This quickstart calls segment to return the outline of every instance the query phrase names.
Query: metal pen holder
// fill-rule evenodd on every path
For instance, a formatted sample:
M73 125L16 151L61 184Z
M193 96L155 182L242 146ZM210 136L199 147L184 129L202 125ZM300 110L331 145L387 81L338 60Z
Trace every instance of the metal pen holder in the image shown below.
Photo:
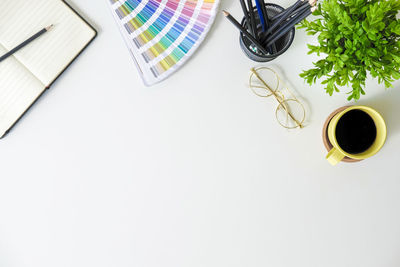
M258 51L249 39L240 32L240 46L244 53L252 60L258 62L268 62L273 60L287 51L293 42L295 35L295 26L293 29L277 40L275 44L277 49L277 53L265 54L260 51ZM266 3L265 5L267 12L269 18L272 18L286 9L278 5L270 3ZM256 21L256 28L258 34L262 34L262 28L259 17L257 12L257 8L254 8L253 10ZM243 18L241 25L245 28L247 28L246 20Z

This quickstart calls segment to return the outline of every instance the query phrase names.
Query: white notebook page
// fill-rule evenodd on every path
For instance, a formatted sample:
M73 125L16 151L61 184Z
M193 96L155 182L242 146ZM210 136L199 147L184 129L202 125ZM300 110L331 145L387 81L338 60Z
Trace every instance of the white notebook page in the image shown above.
M43 84L48 85L52 83L55 79L88 43L94 37L95 33L85 22L60 0L0 0L0 44L9 50L13 48L31 36L45 27L54 24L54 28L15 54L15 57L29 69Z
M0 137L2 137L5 133L45 89L45 85L40 82L36 77L12 56L0 63ZM3 55L7 50L0 45L0 55Z

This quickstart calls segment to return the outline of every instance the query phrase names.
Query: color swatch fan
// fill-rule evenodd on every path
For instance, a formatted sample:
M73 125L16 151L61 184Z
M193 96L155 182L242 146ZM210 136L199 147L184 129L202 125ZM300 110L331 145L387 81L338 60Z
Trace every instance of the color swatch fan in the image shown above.
M140 73L146 85L152 85L168 77L184 64L197 48L204 39L214 20L216 15L218 4L220 0L108 0L111 6L113 14L117 22L134 59Z

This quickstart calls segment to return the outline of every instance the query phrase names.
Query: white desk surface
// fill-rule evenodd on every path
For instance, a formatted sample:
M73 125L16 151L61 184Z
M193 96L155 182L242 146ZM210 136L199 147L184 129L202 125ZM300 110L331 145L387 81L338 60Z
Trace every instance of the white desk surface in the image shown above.
M246 85L249 67L258 65L247 59L239 49L237 31L220 15L203 46L181 70L159 85L149 88L143 86L105 1L91 0L75 0L71 3L99 28L99 37L6 138L0 141L0 267L104 266L171 267L246 267L250 266L299 267L398 267L400 263L400 175L398 170L400 141L400 84L386 91L374 81L368 82L367 95L358 103L370 105L381 112L387 121L389 133L386 145L378 155L359 164L341 164L332 168L324 158L326 153L321 140L321 128L326 117L336 108L347 104L345 92L329 98L320 85L308 87L298 75L302 70L312 66L313 57L306 55L306 43L313 40L300 29L290 50L271 64L263 64L278 69L309 104L308 126L302 130L289 132L277 125L273 115L275 103L256 97ZM239 1L222 0L221 8L240 16ZM282 5L287 6L293 1L285 0Z

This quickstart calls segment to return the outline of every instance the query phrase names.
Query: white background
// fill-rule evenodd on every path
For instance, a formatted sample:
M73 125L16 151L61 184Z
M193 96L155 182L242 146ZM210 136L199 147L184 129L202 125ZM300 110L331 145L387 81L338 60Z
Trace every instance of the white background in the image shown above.
M291 267L394 267L400 265L400 184L399 163L400 125L399 84L386 91L374 81L367 82L367 95L358 103L376 108L386 119L389 131L387 143L379 154L361 163L330 166L324 158L326 153L321 140L321 129L325 119L334 109L347 104L345 91L330 98L319 85L308 87L298 75L303 69L311 68L314 57L306 55L306 42L315 42L300 29L290 50L272 63L263 65L276 68L308 104L308 124L304 130L287 131L276 123L273 113L277 103L256 97L247 86L249 68L258 65L242 55L238 43L238 32L220 15L207 39L189 62L178 72L164 82L151 88L144 87L107 6L107 1L75 0L71 3L100 30L98 38L0 144L0 267L90 266L185 267L205 266L209 267L258 266ZM227 9L237 17L241 15L239 1L222 0L221 9ZM286 7L294 1L284 0L282 5Z

